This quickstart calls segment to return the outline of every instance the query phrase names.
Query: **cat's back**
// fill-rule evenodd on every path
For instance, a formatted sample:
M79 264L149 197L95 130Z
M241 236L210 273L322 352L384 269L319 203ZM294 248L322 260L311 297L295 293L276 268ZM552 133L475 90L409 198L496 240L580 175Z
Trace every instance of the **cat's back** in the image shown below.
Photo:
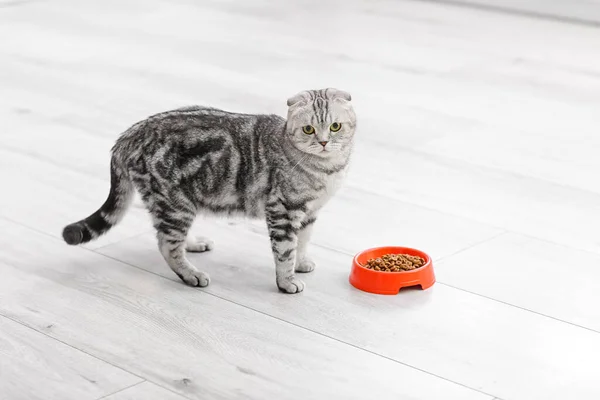
M246 142L252 138L256 138L264 134L269 135L273 131L281 128L285 123L285 118L275 115L236 113L212 107L195 105L184 107L169 111L163 112L153 115L142 121L138 122L121 135L116 144L114 150L129 151L142 147L146 150L155 150L164 145L176 145L181 148L196 147L207 140L211 143L217 141L229 146L242 142Z
M199 106L189 106L161 113L152 116L147 119L146 129L154 132L159 135L163 134L172 139L180 138L184 139L188 136L196 136L210 133L214 136L219 133L224 134L234 134L255 122L259 116L255 115L231 112L211 107Z
M263 131L273 129L282 125L286 122L282 117L275 115L251 114L232 112L216 108L203 106L188 106L169 111L156 114L137 124L144 135L152 136L154 140L181 140L186 141L208 136L214 137L218 136L245 137L250 135L259 134Z

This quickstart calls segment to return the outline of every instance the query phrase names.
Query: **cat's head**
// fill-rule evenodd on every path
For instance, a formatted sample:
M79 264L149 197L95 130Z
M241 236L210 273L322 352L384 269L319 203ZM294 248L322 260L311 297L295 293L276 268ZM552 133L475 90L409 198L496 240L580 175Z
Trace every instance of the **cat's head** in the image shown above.
M352 145L356 122L356 117L351 102L351 95L344 91L331 88L326 89L303 91L287 100L288 109L287 132L296 148L306 153L325 158L346 154Z

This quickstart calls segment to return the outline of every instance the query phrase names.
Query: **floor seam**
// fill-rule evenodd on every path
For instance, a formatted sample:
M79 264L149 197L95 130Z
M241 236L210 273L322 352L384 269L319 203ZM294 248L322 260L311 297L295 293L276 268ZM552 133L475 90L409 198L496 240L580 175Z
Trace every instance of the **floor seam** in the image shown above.
M429 3L441 5L447 5L499 14L515 16L522 18L534 19L552 22L596 28L600 28L600 22L576 17L563 16L559 15L527 10L522 10L487 4L477 4L466 1L454 0L411 0L416 2Z
M467 293L481 297L492 301L506 305L540 316L559 322L563 323L595 333L600 334L600 331L568 321L563 320L543 313L532 310L497 299L493 298L468 290L456 287L450 284L437 281L437 283L447 287L462 291Z
M140 379L142 379L131 386L133 386L138 384L146 380L146 379L121 367L115 365L107 361L93 355L87 352L61 340L50 335L46 332L39 330L32 326L11 316L5 314L0 311L0 316L42 335L48 338L56 341L72 349L87 355L97 360L107 364L113 367Z
M0 214L0 218L30 230L59 241L65 241L60 237L55 235L31 226L29 225ZM98 247L90 248L83 246L77 246L77 247L88 250L92 250L103 249L110 246L115 245L127 240L133 239L146 234L153 232L154 231L150 228L143 232L137 233L130 236L125 237L116 242L112 242Z
M68 347L113 367L140 379L142 380L126 388L124 388L114 393L117 393L123 390L137 385L147 381L166 390L189 400L193 400L161 384L143 377L136 373L128 370L109 361L101 358L83 349L81 349L58 338L50 335L46 332L36 329L35 327L8 315L4 313L0 312L0 317L5 318L33 331L43 335L48 338L56 341Z
M427 148L418 148L402 145L397 145L393 147L397 151L417 156L421 158L452 169L462 168L466 166L475 168L488 175L506 175L510 178L514 178L520 181L526 180L536 182L556 188L577 192L589 196L600 197L600 192L571 185L567 183L559 182L546 178L527 174L513 170L500 167L496 167L476 162L466 159L445 154L444 155L437 153L428 151ZM370 193L379 195L379 193L369 191ZM428 0L413 0L416 1L430 1ZM382 194L383 198L387 196ZM384 145L383 141L380 145ZM426 108L426 110L433 111Z
M147 381L145 379L141 381L123 388L114 392L103 396L96 399L96 400L100 400L104 399L108 397L124 391L139 385Z
M148 229L148 230L122 239L118 242L107 243L107 244L98 247L90 248L86 248L94 251L99 250L114 245L123 241L124 241L137 238L146 234L152 233L153 231L152 229Z
M434 208L430 206L425 205L399 198L392 195L381 193L377 193L360 186L350 183L348 183L344 186L356 191L365 193L369 195L379 196L385 199L400 203L407 206L416 207L424 210L441 214L451 217L463 219L467 222L484 226L491 229L502 230L507 229L487 222L483 222L477 219L460 215L456 213Z
M510 233L507 229L498 233L487 238L465 247L454 252L450 254L446 255L434 260L436 262L440 262L446 259L457 255L467 251L476 247L494 240L506 234Z
M562 243L558 243L548 239L538 237L531 234L519 232L520 231L515 231L509 230L509 233L526 237L530 239L536 240L542 242L567 249L583 252L600 258L600 253L595 251L586 249L578 248Z

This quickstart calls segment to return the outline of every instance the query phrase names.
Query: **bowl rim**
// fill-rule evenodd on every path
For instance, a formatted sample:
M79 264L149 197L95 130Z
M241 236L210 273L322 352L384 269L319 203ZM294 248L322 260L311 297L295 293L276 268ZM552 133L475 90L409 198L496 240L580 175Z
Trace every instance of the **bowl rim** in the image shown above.
M353 257L353 265L358 267L371 273L380 274L388 274L392 275L403 274L410 274L419 272L425 268L430 267L432 263L431 257L423 251L418 249L404 246L378 246L374 247L360 251ZM358 262L358 257L367 252L378 250L385 248L390 248L407 249L416 251L426 256L424 265L413 270L405 271L400 271L396 272L392 271L378 271L367 268L362 265ZM387 253L390 254L406 254L404 253Z

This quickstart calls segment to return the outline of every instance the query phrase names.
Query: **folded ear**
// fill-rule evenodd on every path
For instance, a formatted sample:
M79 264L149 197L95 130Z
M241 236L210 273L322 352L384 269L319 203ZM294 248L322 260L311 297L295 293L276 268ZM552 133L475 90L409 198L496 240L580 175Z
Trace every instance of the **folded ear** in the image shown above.
M310 99L310 95L307 91L303 91L288 99L287 102L287 106L290 107L300 102L309 100Z
M338 99L342 99L347 101L351 101L351 96L348 92L341 90L340 90L333 88L329 88L331 89L327 89L328 98L329 97L333 100Z

